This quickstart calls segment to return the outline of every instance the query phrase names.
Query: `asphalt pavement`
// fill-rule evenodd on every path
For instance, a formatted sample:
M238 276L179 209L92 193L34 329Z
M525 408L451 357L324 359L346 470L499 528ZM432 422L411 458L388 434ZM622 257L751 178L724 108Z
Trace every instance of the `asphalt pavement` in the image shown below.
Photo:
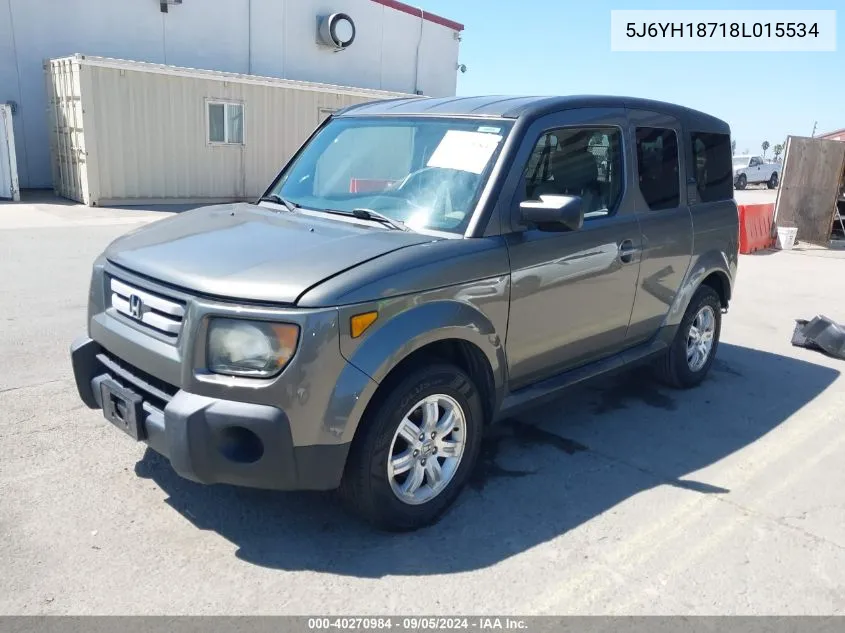
M768 189L764 186L755 185L743 190L735 190L734 194L738 204L755 204L776 203L777 189L772 190Z
M342 512L332 494L279 493L194 484L176 477L166 461L120 433L78 400L71 376L67 346L84 329L89 267L111 238L165 215L159 210L95 210L43 200L33 205L0 205L0 538L0 614L487 614L843 614L845 600L845 363L789 344L795 320L820 313L845 322L844 252L810 248L741 257L735 299L723 323L722 343L711 376L697 389L681 392L658 387L643 371L589 383L550 405L503 424L485 440L481 462L455 509L434 527L405 536L377 533Z

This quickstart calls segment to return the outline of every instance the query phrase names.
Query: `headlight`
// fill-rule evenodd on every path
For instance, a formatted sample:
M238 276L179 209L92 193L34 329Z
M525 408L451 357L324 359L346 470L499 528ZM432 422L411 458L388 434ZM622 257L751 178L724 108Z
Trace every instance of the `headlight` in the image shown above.
M212 373L241 376L269 377L279 373L288 364L296 349L299 333L299 327L292 324L279 324L260 321L251 321L217 318L210 320L207 344L207 367Z

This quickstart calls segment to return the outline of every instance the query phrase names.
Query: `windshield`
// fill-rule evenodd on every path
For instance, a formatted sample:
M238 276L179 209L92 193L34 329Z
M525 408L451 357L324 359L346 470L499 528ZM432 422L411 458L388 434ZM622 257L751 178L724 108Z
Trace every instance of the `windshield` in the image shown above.
M748 166L750 159L749 157L737 158L735 157L733 160L733 164L734 168L739 168Z
M464 232L481 191L512 124L508 121L431 118L342 117L329 122L312 140L271 191L289 202L307 209L351 213L356 209L367 209L383 214L416 230L425 229L456 233Z

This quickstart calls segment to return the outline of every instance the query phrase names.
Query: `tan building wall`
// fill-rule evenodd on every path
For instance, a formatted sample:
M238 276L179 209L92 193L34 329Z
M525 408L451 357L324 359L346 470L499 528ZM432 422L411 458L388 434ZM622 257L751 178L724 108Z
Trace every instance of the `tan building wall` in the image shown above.
M279 170L328 113L342 107L373 100L407 95L293 81L171 67L160 65L77 56L51 61L45 68L50 109L54 188L62 195L91 205L130 204L134 202L217 201L257 197L267 187ZM236 114L242 105L242 118L234 137L243 143L218 144L209 140L209 102L234 104Z

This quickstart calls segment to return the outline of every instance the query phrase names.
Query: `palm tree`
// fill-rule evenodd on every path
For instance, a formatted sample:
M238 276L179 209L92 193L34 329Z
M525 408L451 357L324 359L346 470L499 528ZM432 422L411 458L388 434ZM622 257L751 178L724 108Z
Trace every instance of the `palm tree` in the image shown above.
M773 147L773 151L775 160L777 160L781 153L783 153L784 147L782 144L778 144Z
M766 152L769 148L770 147L770 143L768 141L764 141L761 146L763 153L763 158L765 158Z

